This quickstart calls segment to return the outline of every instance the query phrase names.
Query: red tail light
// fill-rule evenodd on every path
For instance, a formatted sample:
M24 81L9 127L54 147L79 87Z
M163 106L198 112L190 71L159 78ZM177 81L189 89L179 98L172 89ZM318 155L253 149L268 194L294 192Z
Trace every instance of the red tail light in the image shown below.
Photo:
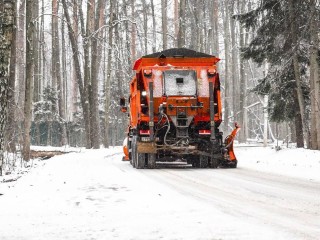
M211 130L199 130L199 135L211 135Z
M140 130L140 135L150 135L150 130Z

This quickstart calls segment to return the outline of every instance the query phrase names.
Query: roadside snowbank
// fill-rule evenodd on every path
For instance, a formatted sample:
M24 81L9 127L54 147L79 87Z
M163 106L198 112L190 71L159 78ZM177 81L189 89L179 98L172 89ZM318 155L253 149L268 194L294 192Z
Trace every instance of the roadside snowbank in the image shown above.
M248 168L263 172L272 173L285 176L305 179L306 180L311 180L320 181L320 151L304 149L299 148L299 149L294 148L292 149L282 149L277 152L274 148L268 147L253 147L240 145L235 147L235 152L238 159L238 168Z

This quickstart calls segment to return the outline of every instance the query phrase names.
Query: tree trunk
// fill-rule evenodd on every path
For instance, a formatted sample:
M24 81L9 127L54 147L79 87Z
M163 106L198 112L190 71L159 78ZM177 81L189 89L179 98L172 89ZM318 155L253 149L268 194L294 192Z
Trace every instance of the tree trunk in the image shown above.
M311 90L310 88L311 96L311 149L320 150L320 91L319 70L319 64L317 60L318 56L319 41L318 36L319 22L317 21L316 6L316 0L310 0L311 19L310 24L310 33L311 37L310 52L310 84Z
M92 99L91 102L90 106L91 112L91 119L90 124L91 122L91 138L92 146L95 150L96 149L100 148L100 132L99 109L98 110L99 105L98 98L99 94L98 87L99 65L98 58L99 60L98 43L97 37L99 36L99 35L98 31L96 34L97 35L92 37L92 46L91 77L91 84L92 88L90 93L91 95L90 99ZM99 31L100 25L100 20L102 5L104 0L99 0L97 6L97 10L96 14L94 30Z
M72 88L71 92L72 100L72 113L76 113L78 110L77 101L78 103L78 89L79 87L77 81L77 74L76 69L77 68L73 67L72 72ZM74 37L77 44L78 41L78 33L79 35L78 27L79 29L78 22L78 9L77 0L73 0L73 16L72 14L73 20L72 27L73 25Z
M91 48L90 41L90 35L93 29L93 7L92 0L87 1L87 19L86 28L84 22L84 18L81 3L79 6L79 15L81 26L81 30L82 38L87 40L83 42L84 60L83 64L84 70L84 76L83 80L84 84L83 88L84 90L84 96L80 96L84 98L84 107L83 111L87 114L84 114L86 126L85 125L86 135L86 148L92 148L91 137L91 127L90 104L90 99L89 99L91 88L91 75L90 52Z
M61 35L63 36L61 42L61 46L62 52L61 50L62 64L62 86L63 92L62 90L61 105L60 112L59 112L61 120L61 128L62 134L61 139L62 137L61 145L69 145L68 141L66 125L68 117L67 115L68 105L69 107L68 100L69 93L68 88L69 84L67 71L67 65L66 52L67 52L65 40L65 21L61 21Z
M229 17L230 21L231 41L231 53L232 51L231 69L232 75L230 85L231 83L231 92L230 96L232 100L232 105L231 110L232 108L234 119L233 118L234 122L237 118L238 106L237 106L239 101L237 92L238 86L237 88L238 82L238 63L237 54L236 31L236 27L235 20L231 17L234 13L234 9L235 1L231 1L230 6L230 13Z
M16 139L15 135L16 131L16 121L15 116L16 106L17 108L15 101L15 90L16 74L17 56L16 51L17 31L17 27L13 28L12 36L11 51L10 70L8 86L7 103L8 101L8 113L6 137L8 144L7 151L12 153L17 151L16 150ZM17 8L17 4L12 1L14 5L14 9L13 10L15 14ZM17 18L16 17L14 13L14 26L16 23Z
M25 60L26 55L25 52L26 48L25 43L26 33L25 20L26 22L25 15L25 1L24 1L20 3L18 13L18 20L17 24L18 29L17 34L17 40L16 44L17 48L21 50L17 52L17 79L18 85L17 94L18 92L17 106L22 106L16 111L18 122L22 123L24 118L23 113L24 115L23 105L24 107L25 81L25 72L26 58ZM23 135L22 130L19 135L20 140L19 140L22 144L23 140Z
M108 42L109 44L107 58L108 56L106 74L107 74L106 78L105 87L105 124L104 143L104 147L107 148L109 147L109 114L110 97L111 77L111 67L112 53L113 37L113 33L114 9L114 5L113 0L110 0L109 13L109 26ZM133 9L133 4L132 7Z
M131 40L129 36L129 26L128 21L125 21L124 26L125 24L125 32L126 32L125 37L126 47L127 63L128 65L126 66L130 68L127 69L128 72L129 70L130 72L133 59L131 57L130 50ZM123 5L123 9L125 17L126 16L128 16L128 5L126 1ZM155 19L152 20L154 20L153 25L154 33L153 37L155 38L156 37L155 32L156 34L155 23ZM155 50L156 44L156 39L153 39L153 50ZM152 7L153 0L151 0L151 5Z
M245 61L244 59L240 57L240 103L239 101L240 107L239 105L240 114L239 118L240 124L242 129L239 134L239 141L242 142L246 142L247 137L246 132L247 134L247 110L248 109L244 108L247 104L247 83L245 73ZM245 34L244 27L240 25L240 48L243 48L245 45ZM240 7L241 11L241 15L244 11L245 1L243 0Z
M162 21L162 28L163 44L163 50L167 49L168 47L167 36L168 32L167 19L167 9L168 1L166 0L161 0L161 5Z
M186 0L180 0L179 15L179 24L178 41L178 48L186 47L185 35L185 31L186 25L185 20L186 4Z
M31 142L30 135L32 115L32 103L34 87L33 81L34 67L33 39L34 26L33 17L33 8L34 0L26 0L26 67L25 94L24 117L24 131L23 154L23 158L26 162L30 160L30 146Z
M219 55L219 30L218 26L219 20L219 1L217 0L213 0L213 12L214 10L213 17L213 44L213 54L217 56Z
M190 19L190 24L191 22L190 28L193 30L192 37L190 37L190 43L189 48L195 50L195 51L199 51L198 46L199 31L200 31L198 24L197 8L199 7L198 4L198 0L192 0L194 1L193 4L189 1L187 1L188 6L190 14L192 14L192 16ZM183 21L186 21L186 17L185 20ZM185 22L184 23L185 25Z
M39 42L40 36L39 38L40 33L39 22L38 18L39 14L39 0L35 0L33 6L33 15L35 20L34 23L33 40L33 44L34 44L33 48L34 60L33 58L34 64L34 85L33 102L38 102L40 99L40 65Z
M9 73L10 65L11 51L13 36L14 27L15 7L15 2L13 1L6 1L5 3L1 2L0 5L0 22L2 23L0 26L0 87L0 176L2 176L3 169L5 144L4 139L4 130L6 125L7 117L7 101Z
M229 116L230 112L229 101L231 100L230 96L229 83L230 85L229 72L229 63L230 65L229 58L229 48L230 50L229 43L230 34L229 25L229 16L228 7L226 3L226 1L223 2L224 6L222 8L222 14L223 20L224 32L225 60L225 71L224 88L225 86L224 93L224 129L226 133L228 130Z
M136 23L132 23L131 36L131 50L132 60L135 61L136 59L136 27ZM131 0L131 15L132 19L135 19L135 0ZM110 10L110 15L113 10L111 8ZM111 2L110 0L110 6L111 4L112 0ZM109 32L110 34L110 29ZM110 39L110 36L109 37ZM110 47L110 44L109 45Z
M66 0L62 0L65 18L67 23L68 29L69 38L70 40L73 54L72 54L74 66L77 76L77 81L79 89L81 105L82 106L86 131L89 127L90 129L90 124L88 120L89 118L89 113L87 107L87 102L86 104L87 99L85 98L86 94L85 92L86 90L84 87L83 83L83 79L81 73L81 68L79 58L80 51L79 53L78 45L75 34L72 27L70 18L67 5ZM90 146L90 134L88 137L88 131L85 132L86 136L86 147L89 148ZM89 138L89 143L88 141Z
M148 7L146 3L146 0L141 0L143 9L144 9L143 14L143 24L144 36L143 40L144 44L143 43L144 49L144 54L147 55L148 53L148 9L147 11Z
M289 7L290 29L291 33L293 53L292 60L293 61L294 73L296 84L296 88L299 107L301 118L302 127L304 139L308 146L309 140L308 135L307 124L305 116L305 106L303 94L302 90L302 86L298 56L297 51L298 44L297 32L295 22L294 4L294 0L290 0L288 1Z
M267 147L268 143L268 95L266 95L264 96L263 109L263 118L264 122L263 126L264 124L263 133L263 143L264 147Z
M67 144L66 130L65 123L64 107L63 100L63 87L61 75L60 51L59 36L58 17L59 9L58 11L59 6L57 0L53 0L52 3L52 49L54 49L53 53L52 54L52 73L53 81L55 84L53 87L54 89L56 85L57 91L58 106L56 107L58 110L59 120L62 132L60 144L63 146ZM53 114L57 114L54 111Z
M174 0L174 35L175 33L174 37L175 39L174 46L177 47L178 47L177 42L178 38L179 26L179 4L178 0ZM152 0L151 0L152 2L154 1Z

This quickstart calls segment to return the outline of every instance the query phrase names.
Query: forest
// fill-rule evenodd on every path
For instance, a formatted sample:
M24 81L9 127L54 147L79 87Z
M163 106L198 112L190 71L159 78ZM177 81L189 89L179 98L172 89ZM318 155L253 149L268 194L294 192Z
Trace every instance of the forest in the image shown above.
M237 139L240 143L261 142L266 145L270 142L280 141L301 148L320 150L320 84L319 75L320 53L320 4L318 0L104 0L0 0L0 169L0 175L7 153L21 153L23 161L30 161L30 145L85 147L94 149L122 144L128 123L128 116L120 112L119 98L128 96L129 83L134 73L132 69L135 60L145 55L171 48L185 48L214 55L221 59L218 65L222 85L223 113L223 127L225 134L231 131L234 122L238 122L242 128Z

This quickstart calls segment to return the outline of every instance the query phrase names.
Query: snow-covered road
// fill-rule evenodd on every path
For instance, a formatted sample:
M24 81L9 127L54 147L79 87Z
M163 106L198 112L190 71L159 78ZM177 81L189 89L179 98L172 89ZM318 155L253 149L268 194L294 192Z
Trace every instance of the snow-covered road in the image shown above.
M141 170L133 169L129 163L121 161L121 147L109 150L91 150L80 153L73 153L53 158L45 162L20 179L13 188L7 189L3 183L0 192L5 195L0 196L0 240L37 239L70 239L74 240L85 239L235 239L320 239L320 182L282 176L255 170L240 162L238 169L169 169Z

